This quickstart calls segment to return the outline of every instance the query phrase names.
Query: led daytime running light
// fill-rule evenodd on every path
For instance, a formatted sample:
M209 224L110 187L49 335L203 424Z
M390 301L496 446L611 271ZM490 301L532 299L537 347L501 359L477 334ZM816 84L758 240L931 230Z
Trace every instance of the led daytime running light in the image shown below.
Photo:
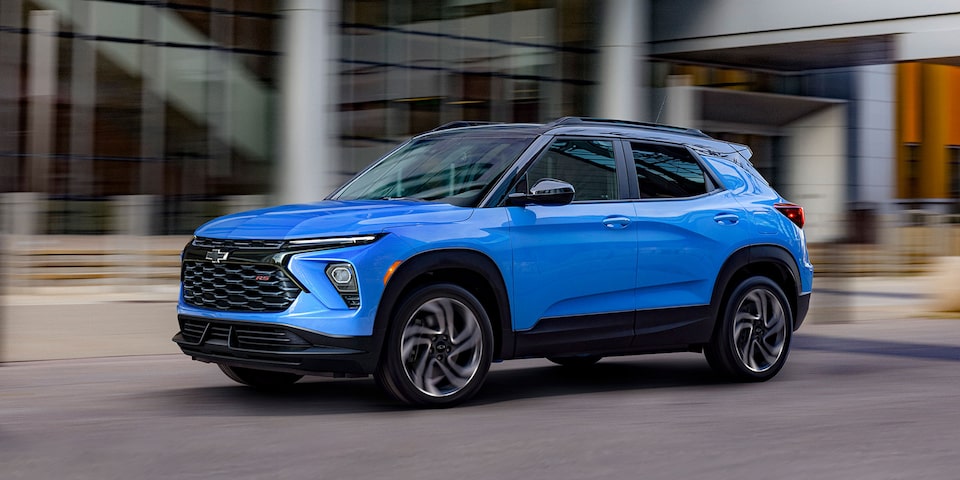
M290 240L288 244L295 246L314 246L337 245L358 245L370 243L374 241L378 238L376 235L365 235L363 236L341 237L325 238Z

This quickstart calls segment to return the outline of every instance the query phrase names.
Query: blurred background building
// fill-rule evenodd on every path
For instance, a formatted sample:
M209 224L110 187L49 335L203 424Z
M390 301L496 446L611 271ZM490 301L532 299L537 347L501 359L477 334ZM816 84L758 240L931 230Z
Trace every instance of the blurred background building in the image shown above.
M186 235L208 218L232 211L279 202L320 200L341 182L406 138L452 120L543 122L567 115L597 116L675 124L699 128L714 136L751 145L756 166L786 197L807 207L809 238L815 242L877 242L877 217L956 213L960 202L960 30L960 7L955 0L914 2L834 0L602 0L1 0L0 5L0 195L3 232L20 235L89 234Z

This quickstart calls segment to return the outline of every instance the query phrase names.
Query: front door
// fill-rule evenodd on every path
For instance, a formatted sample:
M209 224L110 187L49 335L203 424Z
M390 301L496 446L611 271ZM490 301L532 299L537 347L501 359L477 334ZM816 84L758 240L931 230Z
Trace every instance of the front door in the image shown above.
M632 220L635 215L633 203L621 201L623 186L615 153L616 141L605 139L569 139L559 138L536 160L520 183L520 190L534 186L539 179L549 178L571 183L577 192L572 204L557 206L530 205L523 207L508 207L508 211L513 249L513 328L517 333L517 355L546 355L570 351L566 346L575 343L578 350L607 350L629 346L633 332L637 255L637 231Z

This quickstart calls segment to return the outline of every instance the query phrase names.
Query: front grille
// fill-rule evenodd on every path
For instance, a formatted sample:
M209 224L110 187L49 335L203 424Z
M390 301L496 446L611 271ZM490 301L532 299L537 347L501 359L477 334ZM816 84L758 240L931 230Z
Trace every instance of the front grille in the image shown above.
M183 261L183 297L185 302L198 307L230 312L280 312L288 309L300 292L300 288L279 268L271 265L226 263L217 264L197 261Z
M196 237L191 244L194 246L205 248L244 249L278 249L282 247L285 242L284 240L247 240L225 239L219 239L203 237Z
M205 343L224 345L230 348L263 351L280 352L301 351L310 348L311 344L306 340L289 330L277 327L242 324L233 324L214 322L193 318L181 318L181 332L185 341L196 344Z

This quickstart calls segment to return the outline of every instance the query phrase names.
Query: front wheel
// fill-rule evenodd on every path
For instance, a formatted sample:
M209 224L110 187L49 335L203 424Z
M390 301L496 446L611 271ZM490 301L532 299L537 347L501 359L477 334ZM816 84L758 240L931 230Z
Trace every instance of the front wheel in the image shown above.
M269 390L278 389L289 386L301 379L302 375L297 374L262 370L218 364L221 371L234 381L261 390Z
M453 284L436 284L420 288L407 297L392 320L381 361L375 374L377 382L389 395L402 402L417 406L446 407L465 401L477 393L483 383L492 361L493 337L489 319L482 305L470 292Z
M757 276L746 279L731 292L712 339L705 349L705 355L711 367L720 374L737 381L765 381L776 375L783 366L787 358L792 332L792 313L790 305L781 288L769 278Z

